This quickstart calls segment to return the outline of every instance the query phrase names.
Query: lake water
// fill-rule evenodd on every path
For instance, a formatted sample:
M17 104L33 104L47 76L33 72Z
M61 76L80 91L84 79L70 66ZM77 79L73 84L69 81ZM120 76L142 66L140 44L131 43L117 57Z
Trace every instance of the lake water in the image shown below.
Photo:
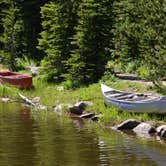
M76 118L74 119L63 118L48 112L42 111L32 111L15 104L6 104L0 103L0 166L94 166L130 166L128 165L135 166L166 166L166 144L162 141L157 141L152 138L150 139L143 139L137 136L127 135L108 129L96 129L96 123L87 122Z

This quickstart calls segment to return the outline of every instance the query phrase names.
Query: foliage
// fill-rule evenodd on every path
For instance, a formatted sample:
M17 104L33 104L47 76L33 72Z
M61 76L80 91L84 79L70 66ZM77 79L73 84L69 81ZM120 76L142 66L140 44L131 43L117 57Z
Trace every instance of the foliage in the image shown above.
M107 61L108 55L108 48L110 43L111 35L110 28L111 30L112 22L112 16L111 9L112 5L111 1L107 0L99 1L101 2L94 0L83 0L80 4L78 12L79 19L76 28L76 33L73 38L73 42L72 42L74 49L72 52L71 57L68 59L67 64L69 67L68 72L67 79L74 80L78 80L76 81L80 84L88 84L94 82L96 82L103 74L105 69L105 65Z
M35 61L31 59L29 59L29 58L25 56L21 58L16 58L16 66L18 70L24 70L31 66L36 66L37 65Z
M149 73L147 78L151 81L153 81L155 85L160 86L160 82L162 78L166 76L166 69L164 64L166 64L165 44L164 43L166 37L165 30L166 27L164 23L166 5L165 1L156 0L158 1L150 0L149 2L148 0L144 1L140 0L137 1L131 0L126 1L122 0L120 1L115 1L113 6L115 18L114 17L115 22L113 30L114 38L113 42L114 44L114 48L112 51L113 56L119 59L118 61L120 61L127 65L128 62L132 62L136 60L147 67ZM139 68L141 66L137 66L137 71Z
M9 97L15 99L19 98L18 97L17 94L18 96L18 89L15 88L8 85L1 85L0 88L0 96L3 97Z
M39 52L36 48L37 42L37 38L38 34L41 29L40 22L40 12L39 14L40 6L45 1L41 2L34 2L30 1L28 2L20 0L12 0L4 1L2 0L0 3L0 16L1 14L0 27L1 31L0 32L1 35L0 40L1 50L0 55L3 61L2 62L9 65L7 66L12 70L16 70L17 68L15 61L16 63L16 58L21 58L26 56L30 59L35 59L36 61L41 59L42 58L38 56ZM1 10L1 6L3 7ZM42 54L39 55L42 56Z
M61 81L64 74L66 70L65 65L64 66L65 62L69 57L72 49L71 43L71 39L74 33L74 29L76 17L75 11L78 1L74 1L69 0L65 1L53 1L49 3L42 7L41 11L42 19L43 19L42 24L43 30L41 33L41 38L39 38L39 44L38 48L44 51L46 55L46 56L43 60L42 65L44 66L45 70L48 74L52 76L52 80L56 80L54 79L55 77L57 81L59 80Z

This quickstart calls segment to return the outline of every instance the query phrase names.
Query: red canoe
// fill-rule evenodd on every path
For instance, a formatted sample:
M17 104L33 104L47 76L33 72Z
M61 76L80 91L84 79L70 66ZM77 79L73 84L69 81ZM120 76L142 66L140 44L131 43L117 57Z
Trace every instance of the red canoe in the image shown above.
M16 87L20 88L27 89L32 87L32 76L27 75L19 74L12 72L11 72L7 70L0 70L0 83L7 83Z

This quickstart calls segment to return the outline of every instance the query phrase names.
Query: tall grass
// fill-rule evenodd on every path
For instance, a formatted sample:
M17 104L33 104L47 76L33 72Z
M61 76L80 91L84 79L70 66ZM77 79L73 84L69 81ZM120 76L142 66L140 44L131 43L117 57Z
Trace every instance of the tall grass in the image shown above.
M18 94L19 90L16 88L12 87L8 85L0 85L0 96L3 97L8 97L17 99L18 98Z

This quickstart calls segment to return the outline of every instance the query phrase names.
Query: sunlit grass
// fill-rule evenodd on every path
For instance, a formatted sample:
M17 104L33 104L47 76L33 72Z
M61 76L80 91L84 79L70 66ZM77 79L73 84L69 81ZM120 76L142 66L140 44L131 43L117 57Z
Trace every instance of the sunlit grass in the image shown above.
M93 84L89 86L76 89L69 89L64 87L64 91L58 91L57 87L64 85L62 84L55 84L47 83L41 79L37 78L33 78L33 83L34 87L30 90L21 90L11 87L5 86L1 86L0 89L0 96L7 97L18 98L18 93L20 93L26 96L30 99L31 99L37 96L41 98L40 102L44 105L52 107L52 106L56 106L59 104L73 104L77 102L78 101L89 101L93 103L93 105L86 108L87 113L88 112L92 112L96 114L100 114L102 115L99 121L102 124L111 124L113 125L121 122L127 119L137 119L141 121L157 121L166 122L166 120L165 116L160 117L155 115L151 116L146 113L140 114L130 113L126 111L118 111L116 107L111 106L105 107L103 98L101 94L100 85L99 83ZM131 83L117 80L116 82L112 82L108 83L108 84L117 89L124 90L134 90L142 92L148 92L148 87L144 85L136 83ZM48 112L43 112L44 115ZM44 117L46 116L41 116Z
M19 91L17 88L12 87L8 85L0 85L0 96L3 97L8 97L17 99L18 97L18 95L17 95Z

